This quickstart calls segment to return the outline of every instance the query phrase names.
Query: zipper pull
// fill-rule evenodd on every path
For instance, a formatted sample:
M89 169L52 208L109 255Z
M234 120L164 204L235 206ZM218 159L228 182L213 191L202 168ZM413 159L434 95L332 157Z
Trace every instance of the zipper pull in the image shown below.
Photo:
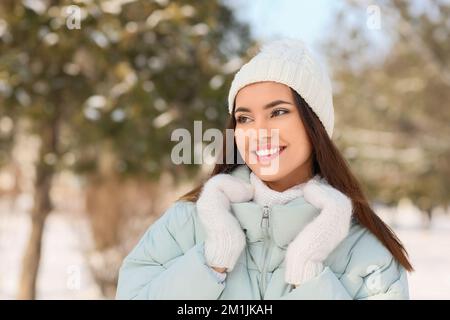
M267 229L268 229L269 225L269 216L270 210L268 206L266 204L263 208L263 215L261 221L261 227Z

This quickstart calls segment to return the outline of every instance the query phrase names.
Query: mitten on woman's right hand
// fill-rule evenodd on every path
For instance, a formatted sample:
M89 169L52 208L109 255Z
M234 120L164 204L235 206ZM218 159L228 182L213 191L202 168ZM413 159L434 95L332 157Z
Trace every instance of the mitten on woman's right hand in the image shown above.
M231 203L250 201L253 197L253 188L251 184L246 183L242 180L227 174L219 174L210 178L204 185L196 205L198 216L206 232L205 247L205 257L209 266L213 267L226 268L230 271L232 270L246 244L245 235L238 221L231 212Z

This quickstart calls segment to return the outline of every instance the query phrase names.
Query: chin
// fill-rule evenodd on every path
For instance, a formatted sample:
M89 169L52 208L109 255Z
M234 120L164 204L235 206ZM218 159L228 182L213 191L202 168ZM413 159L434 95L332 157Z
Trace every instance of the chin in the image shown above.
M271 182L280 180L287 176L286 170L282 170L281 165L280 166L276 172L270 172L269 170L269 166L266 167L258 165L256 166L252 165L254 166L250 166L251 170L262 180L265 181L269 181Z

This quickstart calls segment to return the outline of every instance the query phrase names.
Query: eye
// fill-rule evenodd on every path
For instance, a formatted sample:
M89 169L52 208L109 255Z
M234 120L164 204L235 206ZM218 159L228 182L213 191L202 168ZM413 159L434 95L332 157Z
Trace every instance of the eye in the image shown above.
M250 118L246 116L240 115L242 116L238 116L236 119L237 123L238 123L242 124L248 122L246 121L251 119Z
M271 115L273 116L277 116L282 115L288 113L289 113L289 111L285 109L275 109L272 113Z

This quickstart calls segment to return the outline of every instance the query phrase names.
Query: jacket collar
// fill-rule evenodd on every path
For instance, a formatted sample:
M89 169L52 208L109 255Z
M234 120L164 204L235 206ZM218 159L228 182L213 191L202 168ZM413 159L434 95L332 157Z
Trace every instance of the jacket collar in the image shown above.
M269 207L269 232L272 239L279 247L285 248L297 235L302 229L318 215L320 211L309 203L301 196L283 204L277 204ZM250 243L259 241L264 238L264 234L262 225L263 211L263 207L252 201L236 203L231 204L232 211L238 220L245 232L247 238ZM234 169L230 174L243 180L250 183L250 176L251 170L244 164Z

